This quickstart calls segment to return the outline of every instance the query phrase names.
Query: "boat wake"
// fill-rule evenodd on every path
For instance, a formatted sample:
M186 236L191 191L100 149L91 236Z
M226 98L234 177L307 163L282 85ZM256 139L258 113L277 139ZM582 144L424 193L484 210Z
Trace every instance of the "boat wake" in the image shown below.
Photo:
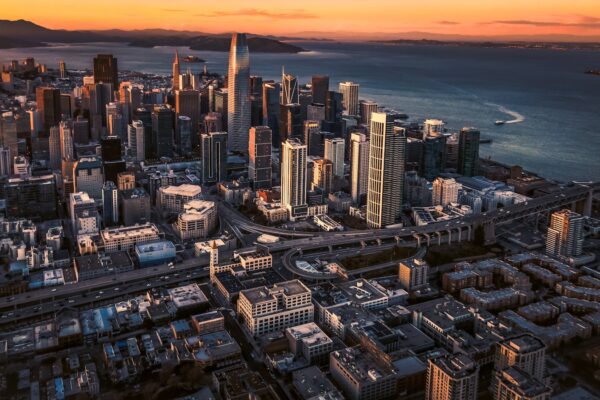
M484 103L487 105L495 107L501 112L505 114L509 115L514 118L510 120L503 121L504 124L511 124L520 123L524 121L525 121L525 116L515 111L509 109L501 105L496 104L492 103Z

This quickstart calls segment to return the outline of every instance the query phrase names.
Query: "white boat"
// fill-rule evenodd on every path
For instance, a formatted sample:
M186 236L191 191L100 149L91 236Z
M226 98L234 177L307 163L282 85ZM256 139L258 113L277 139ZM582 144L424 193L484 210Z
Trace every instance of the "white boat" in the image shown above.
M495 123L495 125L501 125L505 124L505 121L501 120L496 120Z

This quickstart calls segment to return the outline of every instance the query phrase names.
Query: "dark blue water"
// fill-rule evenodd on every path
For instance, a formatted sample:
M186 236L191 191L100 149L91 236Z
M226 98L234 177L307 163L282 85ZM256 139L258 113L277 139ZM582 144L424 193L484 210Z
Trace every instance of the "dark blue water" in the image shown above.
M584 69L600 68L600 52L593 52L422 46L393 46L370 44L344 44L324 42L300 44L311 52L296 54L251 54L251 72L267 79L278 79L284 64L287 72L299 75L301 82L308 82L312 74L328 74L334 89L340 81L351 80L360 83L360 95L391 108L408 113L412 119L439 118L446 121L451 130L464 126L480 127L483 137L493 138L493 144L482 145L482 154L507 163L519 164L546 177L563 180L600 180L600 77L583 74ZM169 75L174 48L139 49L116 44L87 44L44 48L0 50L0 61L5 63L12 59L32 55L39 61L55 67L60 59L65 59L69 68L90 68L93 55L107 51L118 57L120 68ZM207 60L209 70L224 73L227 65L227 54L214 52L191 52L181 49L184 54L195 54ZM513 120L516 122L495 127L494 120Z

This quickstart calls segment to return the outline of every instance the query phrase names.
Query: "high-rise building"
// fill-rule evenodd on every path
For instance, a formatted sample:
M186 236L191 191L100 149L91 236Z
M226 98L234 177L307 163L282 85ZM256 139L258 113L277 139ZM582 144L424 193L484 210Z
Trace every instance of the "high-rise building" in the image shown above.
M359 84L351 82L341 82L339 85L339 92L342 93L343 99L343 103L344 109L347 115L358 116L359 114Z
M498 373L496 377L497 381L495 385L494 400L549 400L552 392L552 389L522 371L518 368L508 368Z
M281 95L280 104L283 105L300 103L299 96L300 91L297 77L290 74L286 74L282 67L281 91Z
M126 171L118 174L117 179L117 186L119 190L127 190L134 189L135 187L135 175L133 171Z
M146 191L142 188L133 188L135 189L123 190L120 194L121 211L123 225L130 226L139 223L150 222L151 212L150 197Z
M366 218L368 226L372 228L380 228L394 223L401 213L404 183L404 174L406 139L404 128L394 128L392 115L384 113L371 113L371 119L369 157L369 171L367 195L367 211Z
M53 170L60 169L61 165L61 149L60 134L60 130L58 126L50 127L49 142L49 167Z
M102 197L102 189L104 181L104 176L102 168L102 162L100 158L96 156L92 156L88 157L82 157L75 163L73 167L74 191L79 192L84 192L88 193L90 197L100 201Z
M447 136L446 141L446 162L445 167L454 171L458 171L459 165L459 134L455 133Z
M423 148L421 166L421 175L428 180L431 181L442 173L446 164L446 137L441 134L433 134L425 137L423 141Z
M282 143L289 139L296 139L302 142L304 138L303 131L303 122L300 104L294 103L288 103L290 104L280 105L279 132L279 137Z
M3 196L5 199L5 214L14 217L18 217L38 219L42 220L55 218L57 209L56 188L54 175L12 177L3 182Z
M191 134L190 138L191 142L191 147L194 148L198 146L199 142L199 137L197 133L201 115L200 106L200 91L196 90L177 90L175 93L175 109L177 118L176 122L179 123L179 118L177 117L184 116L191 118L190 124ZM176 129L180 128L177 124Z
M71 119L66 121L61 121L59 125L60 139L61 159L74 160L74 138L73 125Z
M428 285L428 275L429 267L427 262L421 259L411 259L400 262L398 272L399 282L405 290L411 291L419 289Z
M179 84L180 66L178 50L176 50L174 60L172 64L172 86L173 90L179 90Z
M291 139L284 142L282 146L281 163L281 204L288 209L292 218L306 214L307 210L306 194L307 184L307 163L306 159L307 155L307 150L306 145L301 144L301 142L295 139Z
M145 160L145 128L143 122L138 120L134 120L131 124L128 125L128 142L129 154L135 161L139 162Z
M191 118L182 115L177 118L176 131L176 142L177 148L179 153L183 155L190 154L192 151L192 136L196 137L199 135L192 134L193 128L192 129L193 124Z
M163 105L155 106L152 112L152 130L154 138L155 148L155 154L157 158L164 157L173 157L173 151L174 136L173 127L173 113L171 109Z
M99 54L94 58L93 63L94 83L110 83L114 89L119 88L118 75L118 67L117 58L116 58L109 54Z
M73 139L75 143L80 144L88 144L90 137L90 129L89 120L80 115L73 121Z
M142 122L144 129L144 153L145 159L155 158L155 147L153 131L152 114L151 109L143 107L139 107L135 110L133 118L138 121Z
M84 85L82 97L82 108L89 110L91 127L91 136L93 140L98 140L105 135L106 121L106 107L113 99L113 87L112 83L107 83L95 82L97 83Z
M352 133L350 138L351 154L351 177L350 181L352 201L357 204L363 203L362 197L367 194L369 163L369 142L365 134L361 133Z
M271 156L272 150L272 130L267 126L259 126L250 128L248 155L249 153L248 173L248 177L252 184L254 190L261 189L267 189L271 187L272 181L272 160Z
M8 176L12 174L12 166L11 162L12 160L11 151L9 147L0 147L0 177L4 177Z
M41 118L41 122L43 127L43 131L47 136L51 127L58 125L61 119L60 96L60 90L52 87L38 87L36 90L36 102L38 111Z
M226 180L227 176L227 150L228 132L210 132L201 135L202 170L202 181L204 184L211 183L217 183Z
M459 134L458 170L459 173L465 176L473 176L477 174L477 169L479 158L480 131L474 128L462 128Z
M119 223L119 202L118 189L114 182L110 181L106 181L103 186L102 191L103 219L104 226L111 226Z
M107 136L117 136L123 139L126 135L125 134L125 121L121 112L122 104L117 102L112 102L106 105L106 118Z
M423 130L423 139L427 136L436 136L444 134L445 125L444 121L437 119L428 119L424 121Z
M501 371L510 367L517 367L539 381L543 381L545 376L546 366L546 345L538 338L529 334L524 334L499 342L495 353L494 370Z
M361 100L359 103L360 119L360 123L370 127L370 122L371 114L378 111L378 104L375 102L367 100Z
M249 88L250 70L249 52L245 34L241 33L233 33L229 58L228 81L228 97L227 122L229 139L228 140L228 145L231 150L241 152L247 151L248 147L248 137L251 120L251 109Z
M550 224L547 231L546 252L548 255L556 257L576 257L582 255L583 237L583 227L584 217L581 215L566 209L552 213Z
M333 175L334 177L333 169L334 171L333 164L330 160L321 158L314 159L313 169L312 184L311 190L319 189L325 194L330 194L333 190Z
M329 76L319 75L313 75L311 83L312 99L313 103L325 104L327 96L329 89Z
M433 182L433 189L432 193L433 205L440 205L445 207L451 203L458 203L459 192L463 186L460 183L456 182L454 178L445 178L437 177Z
M280 84L272 81L266 82L265 80L262 87L262 97L263 105L262 109L263 115L263 125L269 126L273 133L273 140L272 144L277 145L282 141L279 138L279 127L278 122L280 111Z
M314 120L307 120L303 122L304 138L303 143L307 146L308 156L324 156L324 144L323 139L321 133L321 125L320 121Z
M324 104L314 103L313 103L307 106L307 115L306 119L309 120L320 122L325 120L326 116L326 109Z
M60 78L63 79L67 78L67 75L66 64L64 60L60 60L59 63L59 70Z
M331 138L325 139L324 146L324 158L330 160L333 165L333 175L340 178L344 178L344 164L345 146L345 142L343 138Z
M425 396L425 400L474 400L477 398L479 366L475 362L463 354L457 354L455 355L449 355L428 360L429 364L427 372Z

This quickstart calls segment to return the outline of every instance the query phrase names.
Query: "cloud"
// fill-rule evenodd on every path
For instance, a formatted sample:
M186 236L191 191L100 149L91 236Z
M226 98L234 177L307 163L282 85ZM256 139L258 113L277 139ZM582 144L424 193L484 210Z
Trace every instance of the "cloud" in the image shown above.
M231 11L223 11L208 13L195 14L194 16L198 16L214 18L227 17L234 16L257 17L279 19L309 19L318 18L318 16L313 14L307 13L302 10L292 10L276 12L260 9L248 8L250 9L243 9Z
M458 25L461 23L454 21L443 20L441 21L437 21L438 24L445 25Z
M521 26L550 27L568 27L579 28L600 29L600 18L592 17L580 17L578 22L545 21L531 20L498 20L485 23L486 24L520 25Z

